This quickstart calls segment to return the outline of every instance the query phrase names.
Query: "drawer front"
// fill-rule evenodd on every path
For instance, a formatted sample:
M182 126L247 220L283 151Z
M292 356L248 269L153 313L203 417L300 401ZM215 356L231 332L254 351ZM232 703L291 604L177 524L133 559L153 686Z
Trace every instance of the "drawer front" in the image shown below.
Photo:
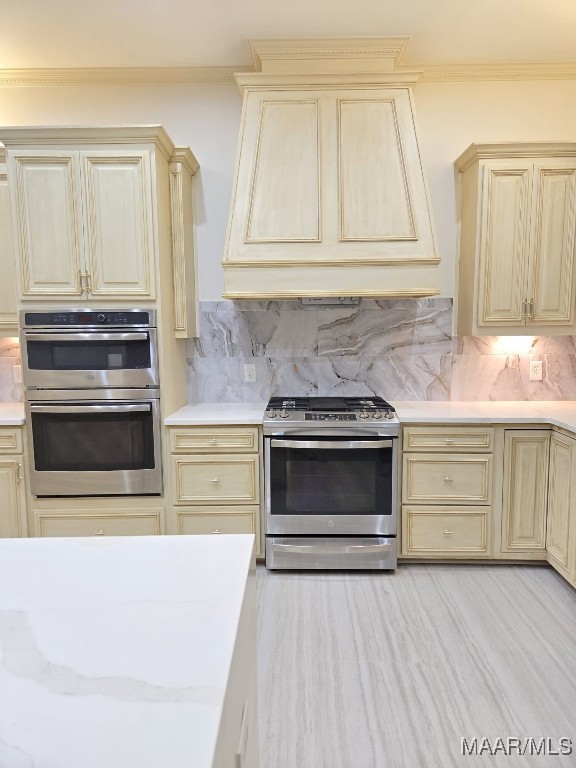
M259 452L259 431L257 427L207 427L200 428L172 429L170 433L171 437L171 453L242 453Z
M259 502L259 455L223 455L218 457L198 456L172 457L174 504L219 504L236 503L255 504Z
M493 438L494 430L490 428L458 427L445 426L447 427L404 427L403 432L403 451L410 451L452 452L459 451L468 453L475 452L491 452L493 447Z
M17 429L2 427L0 427L0 454L7 454L22 453L23 449L22 440L22 430L18 428Z
M402 554L407 555L423 556L432 555L461 555L465 556L486 555L490 554L489 537L489 508L469 508L447 512L443 510L403 507L402 512Z
M427 502L452 504L466 502L473 504L490 504L491 498L492 456L486 456L408 454L403 456L403 487L402 496L404 502Z
M178 534L256 534L256 516L257 512L249 508L244 508L240 511L226 511L214 513L206 512L198 512L194 510L177 510L178 527Z
M100 513L92 513L79 515L63 514L62 515L35 512L37 535L44 537L104 536L120 536L157 535L161 533L161 513L152 511L147 514L127 514L125 510L116 512Z

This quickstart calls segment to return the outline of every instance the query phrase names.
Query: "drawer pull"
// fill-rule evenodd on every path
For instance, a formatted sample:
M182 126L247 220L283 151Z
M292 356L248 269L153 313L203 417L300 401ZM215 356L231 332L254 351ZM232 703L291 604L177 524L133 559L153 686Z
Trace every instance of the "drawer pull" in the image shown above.
M211 532L213 534L221 534L221 531L218 529L216 529Z
M452 483L453 482L453 478L447 476L444 478L444 482L448 483Z
M220 483L220 478L216 477L214 478L212 478L210 482L214 484Z
M208 441L210 445L217 445L217 441L218 442L216 438L213 438Z
M442 532L446 535L452 535L453 533L453 531L446 529Z
M448 443L452 443L456 442L456 439L453 437L447 437L446 439L445 437L445 442Z
M92 534L95 536L102 536L104 535L104 531L102 529Z

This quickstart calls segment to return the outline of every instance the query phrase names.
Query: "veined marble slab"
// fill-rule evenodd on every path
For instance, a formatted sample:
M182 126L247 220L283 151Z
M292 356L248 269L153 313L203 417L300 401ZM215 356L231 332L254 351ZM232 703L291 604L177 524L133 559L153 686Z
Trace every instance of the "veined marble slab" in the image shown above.
M0 426L4 426L21 425L25 423L24 405L21 403L0 403Z
M0 766L8 768L147 768L212 768L225 727L238 745L241 711L233 723L226 718L231 684L239 661L242 674L255 673L255 623L247 630L246 606L249 594L254 602L253 535L227 535L0 540ZM246 636L253 649L238 661L235 648L246 648ZM251 717L255 720L256 698L252 699Z

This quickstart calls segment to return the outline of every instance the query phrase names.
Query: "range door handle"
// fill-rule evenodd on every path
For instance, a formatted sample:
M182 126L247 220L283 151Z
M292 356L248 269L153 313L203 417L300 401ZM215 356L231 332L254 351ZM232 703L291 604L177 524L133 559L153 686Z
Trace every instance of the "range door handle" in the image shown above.
M25 341L44 341L48 342L67 341L73 342L98 341L146 341L149 337L147 333L143 332L112 332L108 333L79 331L75 333L24 333Z
M326 546L310 544L311 545L279 544L273 544L273 550L278 552L328 555L353 554L359 554L373 552L390 552L392 548L392 543L384 543L382 544L351 545L333 546L335 545Z
M283 440L271 439L271 447L302 449L325 449L332 450L355 449L380 449L392 447L393 443L393 439L377 440L328 441Z
M80 405L33 405L29 406L32 413L58 414L74 414L99 413L151 412L151 405L143 404L101 405L100 404Z

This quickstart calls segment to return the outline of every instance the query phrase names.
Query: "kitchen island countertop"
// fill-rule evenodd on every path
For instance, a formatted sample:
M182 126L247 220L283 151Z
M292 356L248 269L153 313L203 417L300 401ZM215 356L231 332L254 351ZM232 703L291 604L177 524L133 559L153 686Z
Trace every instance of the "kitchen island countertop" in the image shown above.
M224 763L220 750L223 730L235 749L240 742L240 724L245 701L249 701L255 718L255 597L252 535L186 536L0 540L0 766L27 768L32 765L63 768L159 768L210 768L214 765L233 764L234 753ZM240 712L229 709L240 679ZM241 685L253 676L254 699Z

